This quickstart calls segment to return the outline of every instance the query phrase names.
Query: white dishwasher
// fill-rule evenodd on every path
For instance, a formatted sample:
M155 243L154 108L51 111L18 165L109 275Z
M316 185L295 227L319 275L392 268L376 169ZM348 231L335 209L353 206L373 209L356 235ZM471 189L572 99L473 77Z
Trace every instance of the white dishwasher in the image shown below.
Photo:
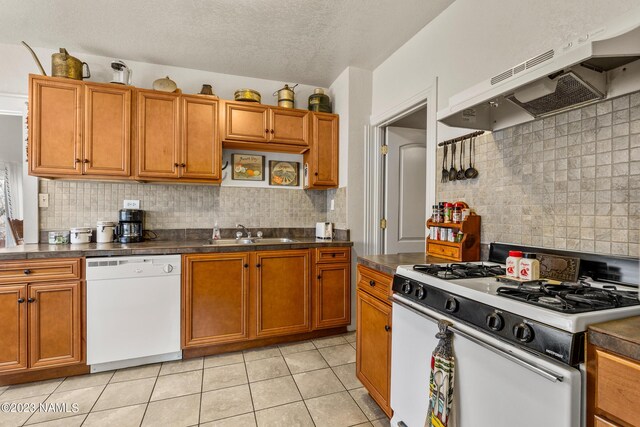
M90 258L86 259L87 303L87 364L91 366L91 373L163 361L180 359L182 355L180 341L180 297L181 257L177 255L162 255L158 256L145 256Z

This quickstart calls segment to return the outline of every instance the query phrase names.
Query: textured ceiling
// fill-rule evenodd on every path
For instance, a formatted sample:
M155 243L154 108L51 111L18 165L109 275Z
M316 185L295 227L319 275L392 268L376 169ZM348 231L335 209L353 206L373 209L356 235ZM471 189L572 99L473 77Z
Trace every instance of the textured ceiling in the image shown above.
M327 86L349 65L373 69L454 1L451 0L162 0L0 0L0 42L14 44L24 40L32 46L50 48L66 47L72 54L82 53L276 80Z

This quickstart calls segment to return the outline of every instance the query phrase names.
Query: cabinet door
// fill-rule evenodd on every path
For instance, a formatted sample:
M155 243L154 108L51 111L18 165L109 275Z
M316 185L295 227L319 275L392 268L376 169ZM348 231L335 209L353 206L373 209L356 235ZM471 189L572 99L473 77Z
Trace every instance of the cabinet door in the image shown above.
M179 178L180 141L179 116L179 95L150 91L138 91L137 102L137 168L136 175L142 178Z
M26 301L27 297L26 285L17 285L13 286L0 286L0 372L24 369L27 367L27 305Z
M299 146L308 146L310 134L309 129L309 117L311 113L305 111L282 108L270 108L270 142Z
M314 294L313 292L314 304L314 329L329 328L349 325L351 318L351 309L350 264L320 264L315 267Z
M257 104L239 103L225 102L225 119L223 135L223 139L252 142L268 142L270 133L269 122L269 114L268 107Z
M256 253L256 272L254 285L256 337L284 335L310 331L310 294L309 271L309 250L284 250L282 251L268 251Z
M86 83L85 88L84 121L84 140L83 173L89 175L102 175L118 177L129 177L130 171L131 89L106 85L97 85Z
M248 339L249 265L249 253L222 253L220 254L194 255L185 255L183 265L184 270L183 285L183 307L182 311L183 321L183 347L193 347L203 345L242 341Z
M305 163L308 163L309 171L309 183L308 188L329 188L338 186L338 176L339 172L338 168L339 146L339 120L337 115L322 113L312 113L312 136L310 152L306 157Z
M48 176L80 175L82 171L82 82L41 77L30 77L29 107L29 160L30 174Z
M187 178L205 179L215 181L221 181L221 146L218 133L218 101L196 96L181 96L182 135L181 176Z
M62 282L46 284L29 284L28 295L29 325L28 329L29 341L29 368L51 367L68 365L82 362L82 327L81 282Z
M371 395L386 413L390 416L390 374L391 352L391 307L377 299L358 289L357 296L357 342L356 373L357 377L367 389Z

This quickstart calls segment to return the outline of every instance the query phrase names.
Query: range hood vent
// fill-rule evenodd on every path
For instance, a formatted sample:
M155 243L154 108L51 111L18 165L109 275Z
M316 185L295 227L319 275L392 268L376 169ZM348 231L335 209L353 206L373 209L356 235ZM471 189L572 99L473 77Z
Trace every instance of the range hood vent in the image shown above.
M559 112L568 108L572 108L595 101L603 99L605 95L587 83L573 72L567 72L554 79L555 87L553 92L531 100L526 102L521 102L518 98L517 93L506 96L507 100L524 109L534 117L539 117Z
M604 99L620 96L640 89L640 6L603 27L579 37L553 49L549 49L498 74L450 98L448 107L438 111L437 119L448 126L472 129L497 130Z

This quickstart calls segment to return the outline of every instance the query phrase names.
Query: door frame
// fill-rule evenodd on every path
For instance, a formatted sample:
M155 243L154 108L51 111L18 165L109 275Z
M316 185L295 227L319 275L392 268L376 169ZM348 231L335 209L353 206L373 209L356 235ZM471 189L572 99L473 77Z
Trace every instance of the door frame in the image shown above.
M23 232L24 243L38 243L39 239L38 196L38 178L28 174L28 167L26 151L27 143L28 129L26 124L28 104L28 96L19 94L9 93L0 93L0 114L19 116L22 118L23 158Z
M365 126L365 181L364 254L380 254L384 252L384 232L379 225L384 213L384 159L381 153L381 147L385 142L385 127L397 120L411 114L417 110L426 106L427 112L426 139L426 200L425 213L429 212L428 207L434 204L436 199L436 160L437 138L437 85L438 81L437 76L428 87L402 102L380 114L370 117L370 125Z

